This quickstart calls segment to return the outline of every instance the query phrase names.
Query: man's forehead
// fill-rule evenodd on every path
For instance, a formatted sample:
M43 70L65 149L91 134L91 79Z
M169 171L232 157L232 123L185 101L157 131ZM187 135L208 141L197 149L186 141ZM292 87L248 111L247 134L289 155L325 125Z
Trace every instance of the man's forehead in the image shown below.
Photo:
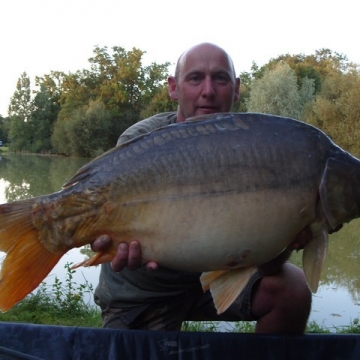
M185 76L189 74L196 74L194 73L203 74L213 74L226 73L232 75L232 71L230 67L222 66L213 66L215 67L209 66L211 67L207 66L203 65L205 66L196 66L192 67L190 66L181 70L181 73Z
M198 52L192 52L185 54L181 60L180 67L180 72L184 73L193 72L232 72L230 60L226 53L219 52L212 52L206 51L202 52L196 51Z

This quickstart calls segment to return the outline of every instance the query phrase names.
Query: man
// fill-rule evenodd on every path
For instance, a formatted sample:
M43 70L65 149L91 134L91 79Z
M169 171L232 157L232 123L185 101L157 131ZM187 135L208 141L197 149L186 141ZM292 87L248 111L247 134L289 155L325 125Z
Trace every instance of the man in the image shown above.
M183 320L203 320L226 321L257 320L256 332L271 333L304 333L311 306L311 294L306 284L303 272L292 264L286 262L292 250L303 248L311 236L306 228L300 233L289 247L275 259L259 267L259 271L254 274L237 300L222 315L217 315L209 292L203 293L200 283L198 273L187 273L164 268L152 261L141 268L141 239L136 239L129 245L120 243L117 253L112 262L102 265L99 284L95 292L95 301L102 308L103 326L113 328L168 330L180 330ZM230 111L233 104L239 97L240 80L236 76L232 60L224 50L212 44L204 43L193 47L181 55L176 66L175 76L170 76L168 80L170 98L178 102L178 112L160 114L133 125L120 136L118 145L143 133L174 122L182 122L193 116ZM105 236L97 239L92 245L93 251L99 251L107 247L112 240Z

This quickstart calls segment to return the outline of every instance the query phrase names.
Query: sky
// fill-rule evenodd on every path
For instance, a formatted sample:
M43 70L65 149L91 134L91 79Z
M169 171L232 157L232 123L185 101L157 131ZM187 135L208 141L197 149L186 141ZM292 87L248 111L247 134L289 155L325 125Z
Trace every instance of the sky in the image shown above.
M144 64L169 62L175 64L180 54L192 46L202 42L212 42L224 48L232 57L237 72L250 71L253 60L260 66L265 64L271 59L283 54L314 54L316 50L327 48L347 56L350 61L360 64L360 21L360 0L304 0L295 2L290 0L223 0L219 1L187 0L176 1L162 0L64 0L60 1L38 0L13 0L0 2L0 115L7 116L7 110L20 75L25 71L30 78L31 88L35 90L35 76L42 76L53 71L61 71L67 73L90 68L88 60L92 56L95 46L111 48L116 45L131 50L134 46L146 52L143 58ZM174 65L169 68L173 71Z

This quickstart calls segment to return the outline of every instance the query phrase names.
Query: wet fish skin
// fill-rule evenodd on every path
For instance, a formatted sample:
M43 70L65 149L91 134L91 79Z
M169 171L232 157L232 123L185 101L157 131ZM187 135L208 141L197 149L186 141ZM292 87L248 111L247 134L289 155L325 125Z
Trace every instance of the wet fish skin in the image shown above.
M113 246L107 253L100 253L83 264L92 265L112 260L119 242L137 239L141 242L144 263L151 260L164 266L189 271L212 271L202 276L204 290L211 289L218 312L224 311L238 294L255 268L277 256L305 226L310 226L315 237L304 250L304 269L311 288L316 289L326 252L328 231L359 216L359 160L335 145L324 133L309 125L295 120L268 115L267 114L216 114L165 127L130 141L108 152L81 168L62 190L56 193L27 200L0 205L0 250L8 253L1 270L0 291L0 309L5 311L33 290L45 277L67 250L90 243L100 234L109 234L113 240Z

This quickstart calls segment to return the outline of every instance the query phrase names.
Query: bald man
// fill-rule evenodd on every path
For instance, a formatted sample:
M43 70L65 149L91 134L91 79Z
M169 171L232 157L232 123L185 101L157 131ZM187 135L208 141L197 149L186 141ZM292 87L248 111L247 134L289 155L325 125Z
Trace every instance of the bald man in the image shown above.
M198 273L191 273L164 268L152 261L141 267L141 239L136 239L128 245L124 243L119 245L117 253L111 263L102 264L99 282L95 292L95 301L102 309L103 327L110 328L157 330L180 330L182 322L186 320L229 321L256 321L256 332L269 333L304 333L311 306L311 294L307 286L303 272L298 268L287 262L292 250L302 248L312 236L306 228L284 252L275 259L261 266L252 277L236 301L222 315L217 315L210 293L202 291ZM231 111L233 104L239 97L240 79L236 77L234 66L230 56L221 48L209 42L194 46L182 54L177 63L175 75L168 78L169 93L172 100L178 103L177 111L159 114L134 124L120 136L117 144L121 144L137 136L170 124L183 121L194 116ZM102 236L95 240L91 247L95 251L105 250L112 240L107 236Z

